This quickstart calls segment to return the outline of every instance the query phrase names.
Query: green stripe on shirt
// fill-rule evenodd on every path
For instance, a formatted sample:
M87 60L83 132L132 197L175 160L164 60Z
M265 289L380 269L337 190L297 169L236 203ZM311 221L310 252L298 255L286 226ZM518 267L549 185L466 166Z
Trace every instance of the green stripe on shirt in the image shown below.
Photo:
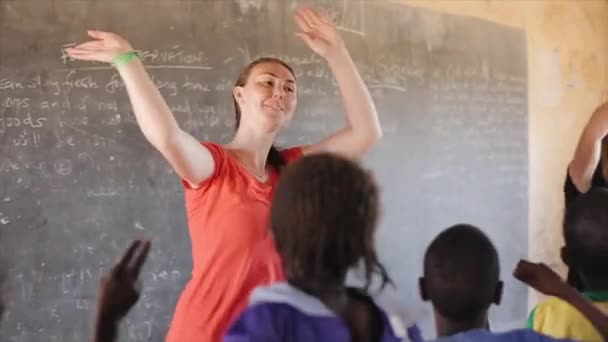
M536 308L534 308L530 313L527 322L527 326L529 329L533 329L534 328L534 324L535 318Z

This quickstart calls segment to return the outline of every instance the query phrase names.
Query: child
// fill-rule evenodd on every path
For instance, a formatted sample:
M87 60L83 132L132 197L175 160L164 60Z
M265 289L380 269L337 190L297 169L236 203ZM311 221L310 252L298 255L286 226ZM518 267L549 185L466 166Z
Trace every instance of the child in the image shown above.
M577 289L564 282L556 273L544 264L539 264L521 260L518 264L514 272L514 276L521 281L532 287L536 290L548 296L553 296L565 301L578 310L589 320L602 336L603 340L608 340L608 315L604 314L601 310L577 291Z
M564 185L565 205L567 210L573 202L583 194L588 192L589 190L599 188L608 189L608 102L601 105L595 110L580 136L574 156L568 166L566 180ZM578 271L570 267L568 275L568 282L582 291L583 289Z
M390 281L384 268L377 259L374 242L379 205L379 196L377 186L371 175L350 160L332 154L319 154L305 157L287 168L278 185L271 208L271 227L278 250L282 258L287 282L256 289L250 298L250 305L229 330L224 340L228 342L249 341L401 341L405 338L421 340L417 326L399 320L393 313L383 310L368 293L368 288L375 273L380 276L384 288ZM347 270L362 263L365 273L366 286L362 288L352 288L344 286Z
M516 330L504 333L494 333L486 329L490 304L499 304L502 296L503 283L499 279L499 261L496 249L486 235L478 228L468 225L456 225L440 233L429 246L424 257L424 275L420 280L420 291L423 299L431 301L434 311L438 337L446 337L438 341L548 341L557 341L549 337L541 335L531 330Z
M564 233L565 245L562 249L562 259L571 269L576 270L585 290L582 294L593 302L601 310L608 313L608 190L598 188L581 195L567 210L564 221ZM550 298L537 306L529 316L529 327L535 330L555 337L568 338L585 341L602 341L600 334L580 312L559 298Z

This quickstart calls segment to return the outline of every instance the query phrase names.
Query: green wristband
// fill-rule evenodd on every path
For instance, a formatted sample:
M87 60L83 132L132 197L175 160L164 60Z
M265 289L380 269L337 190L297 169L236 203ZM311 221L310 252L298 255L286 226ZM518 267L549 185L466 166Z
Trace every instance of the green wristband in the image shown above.
M114 59L111 64L115 68L117 68L125 64L134 59L139 57L138 53L134 51L130 52L124 53L114 58Z

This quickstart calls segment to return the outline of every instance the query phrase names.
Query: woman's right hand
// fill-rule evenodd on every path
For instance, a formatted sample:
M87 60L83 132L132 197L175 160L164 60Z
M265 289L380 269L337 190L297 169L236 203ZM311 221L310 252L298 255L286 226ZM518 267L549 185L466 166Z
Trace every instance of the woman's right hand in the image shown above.
M82 43L74 47L66 48L66 53L71 57L79 60L94 61L110 63L117 57L125 53L133 51L133 49L129 42L120 36L114 33L101 31L95 31L91 30L87 33L93 40Z
M215 162L212 153L196 139L181 129L166 102L141 63L130 63L131 67L122 67L118 68L121 77L126 87L135 117L142 132L146 138L169 162L176 172L194 188L212 175L215 168ZM98 31L89 31L88 33L92 40L66 49L66 53L73 58L81 60L111 63L119 56L133 51L133 47L122 37L114 33Z

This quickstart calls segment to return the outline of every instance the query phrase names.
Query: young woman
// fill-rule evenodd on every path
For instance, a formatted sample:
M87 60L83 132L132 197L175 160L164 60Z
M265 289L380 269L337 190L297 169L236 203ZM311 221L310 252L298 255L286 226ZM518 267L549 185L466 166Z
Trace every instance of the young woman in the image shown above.
M381 132L374 104L336 28L326 17L311 9L303 8L296 11L295 20L301 31L297 35L315 52L326 60L336 79L347 114L345 127L317 144L280 151L273 147L273 141L278 131L292 118L297 102L297 86L294 74L286 64L276 59L264 59L256 61L245 68L239 77L233 91L237 122L237 130L233 140L225 145L199 141L181 129L129 43L116 34L97 31L88 32L93 40L65 50L72 58L113 63L123 79L138 123L145 137L168 161L183 180L189 229L192 242L193 264L192 276L180 297L168 335L166 340L179 342L220 340L231 322L246 305L251 289L284 279L280 259L275 249L267 227L271 194L282 166L303 154L334 152L350 158L359 158L380 138Z

